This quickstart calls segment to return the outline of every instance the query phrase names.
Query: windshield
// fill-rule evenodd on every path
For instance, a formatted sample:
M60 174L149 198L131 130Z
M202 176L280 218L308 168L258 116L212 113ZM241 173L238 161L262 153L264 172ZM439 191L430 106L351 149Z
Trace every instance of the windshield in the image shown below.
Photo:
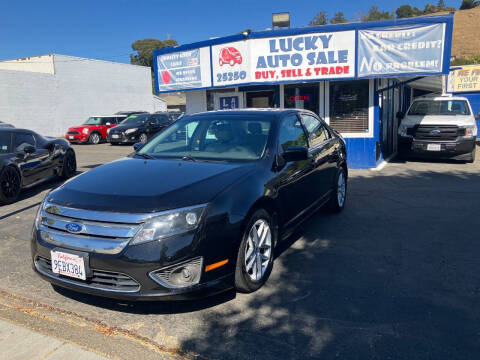
M132 115L127 118L120 123L122 124L137 125L144 124L147 119L149 118L149 114L144 114L146 115Z
M168 116L170 121L174 121L180 119L183 115L183 113L179 112L177 113L169 113Z
M89 117L87 121L83 124L86 125L102 125L102 121L104 119L101 117Z
M155 158L165 157L170 158L187 158L191 160L201 159L208 160L255 160L261 158L265 150L270 129L270 119L263 117L248 115L231 116L219 115L209 116L189 116L183 117L158 135L137 152Z
M468 104L465 100L416 100L411 106L408 115L470 115L470 112Z

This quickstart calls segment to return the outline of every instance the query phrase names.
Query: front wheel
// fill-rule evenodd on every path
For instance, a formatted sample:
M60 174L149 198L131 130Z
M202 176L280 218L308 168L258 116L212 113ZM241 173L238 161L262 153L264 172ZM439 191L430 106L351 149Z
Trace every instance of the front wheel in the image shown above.
M77 166L75 153L71 150L68 150L64 156L63 165L61 176L63 179L67 179L73 176L76 172Z
M92 133L89 137L88 142L93 145L95 145L99 143L101 139L100 135L97 133Z
M16 201L19 195L21 188L21 178L19 173L16 169L11 166L6 166L0 174L0 203L8 204L12 203Z
M475 160L476 149L474 148L471 153L470 156L466 161L468 163L473 163Z
M144 143L146 143L148 139L147 135L144 133L142 133L139 137L139 142Z
M255 291L265 284L270 274L273 267L273 251L276 240L276 230L271 216L264 209L258 209L250 218L245 228L240 246L238 252L235 273L235 287L239 292L250 293Z
M341 212L344 208L346 199L347 189L347 177L345 169L342 167L338 169L335 179L333 191L331 199L329 205L329 209L333 212Z

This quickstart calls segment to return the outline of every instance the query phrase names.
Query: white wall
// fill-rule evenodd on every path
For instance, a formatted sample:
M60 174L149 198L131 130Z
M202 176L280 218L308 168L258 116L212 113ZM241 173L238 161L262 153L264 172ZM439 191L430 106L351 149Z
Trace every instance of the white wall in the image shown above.
M195 91L187 91L186 94L186 112L187 114L191 114L199 112L207 111L207 105L206 90L199 90Z
M151 89L151 77L149 68L139 66L58 55L54 55L55 75L50 74L5 70L0 70L0 119L5 122L9 122L20 128L28 128L45 135L56 136L63 136L70 125L79 125L91 115L102 115L112 114L121 110L138 110L153 111L154 107Z
M32 72L38 72L43 73L54 74L54 55L50 54L49 55L45 55L4 61L0 61L0 69L7 70L23 71Z

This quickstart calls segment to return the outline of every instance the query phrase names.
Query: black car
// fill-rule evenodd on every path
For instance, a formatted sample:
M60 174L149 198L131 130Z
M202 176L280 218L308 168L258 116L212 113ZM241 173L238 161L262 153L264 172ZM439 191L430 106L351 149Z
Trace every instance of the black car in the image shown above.
M16 201L22 188L31 187L53 176L60 176L64 178L68 178L76 173L76 159L74 151L70 146L68 142L62 139L46 138L30 130L18 129L2 127L0 130L0 204L7 204Z
M101 166L81 175L49 193L40 207L35 222L32 240L32 257L34 270L50 283L82 292L109 297L140 300L167 299L181 299L219 292L234 287L241 292L253 292L265 283L273 267L275 247L307 216L325 204L334 212L342 211L345 203L348 176L345 141L311 111L293 110L252 110L207 112L183 117L145 144L136 144L136 151L126 158Z
M145 142L160 131L172 123L172 122L167 113L157 113L153 114L144 114L132 115L130 116L115 127L110 129L107 134L107 141L114 145L121 143L128 143Z
M146 111L119 111L114 114L116 115L124 115L128 117L128 116L138 114L148 114L148 112Z

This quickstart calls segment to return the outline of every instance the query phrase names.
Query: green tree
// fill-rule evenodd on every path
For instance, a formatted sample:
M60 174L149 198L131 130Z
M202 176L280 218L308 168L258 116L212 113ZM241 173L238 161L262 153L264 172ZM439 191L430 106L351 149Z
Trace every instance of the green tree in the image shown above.
M424 14L431 14L437 12L438 12L437 6L427 3L424 8L423 13Z
M409 5L403 5L398 8L397 8L395 12L397 16L397 18L406 18L418 16L422 15L422 11L416 7L413 7L413 8Z
M470 9L474 7L474 0L463 0L460 7L460 10Z
M328 21L327 13L324 11L320 11L322 12L317 13L313 19L309 22L309 26L324 25L326 25Z
M133 50L137 52L136 54L130 54L130 62L131 64L147 66L151 67L153 71L153 51L159 49L177 46L178 45L177 41L173 39L161 40L156 39L152 38L147 38L149 39L144 39L135 41L131 46Z
M439 0L437 4L437 9L442 10L446 8L446 5L444 0Z
M368 14L364 16L363 15L361 20L364 22L382 20L392 19L394 18L394 14L392 11L391 13L387 11L380 11L378 7L379 6L373 5L369 10Z
M344 13L340 11L340 12L335 13L334 17L330 19L331 24L335 24L346 23L350 22L344 17Z

